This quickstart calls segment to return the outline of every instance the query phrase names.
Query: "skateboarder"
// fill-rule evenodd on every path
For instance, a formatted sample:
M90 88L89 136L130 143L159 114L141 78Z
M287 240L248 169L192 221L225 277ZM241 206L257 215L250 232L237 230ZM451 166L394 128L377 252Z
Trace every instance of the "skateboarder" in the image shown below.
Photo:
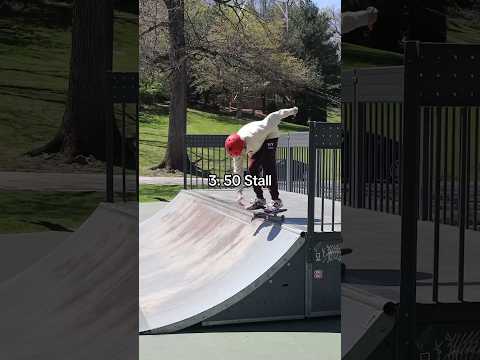
M279 196L276 169L276 152L278 141L280 134L278 126L283 118L296 115L298 111L297 107L279 110L270 114L261 121L254 121L247 124L242 127L235 133L230 135L225 142L225 148L227 152L233 159L233 172L243 177L243 156L246 152L248 161L248 170L250 175L259 177L261 168L263 171L263 176L271 175L271 185L269 189L272 201L266 209L275 210L281 209L283 205ZM246 209L253 210L260 209L266 207L266 201L264 197L262 187L253 185L253 189L256 195L256 199L252 200L252 204ZM243 187L238 190L241 192Z

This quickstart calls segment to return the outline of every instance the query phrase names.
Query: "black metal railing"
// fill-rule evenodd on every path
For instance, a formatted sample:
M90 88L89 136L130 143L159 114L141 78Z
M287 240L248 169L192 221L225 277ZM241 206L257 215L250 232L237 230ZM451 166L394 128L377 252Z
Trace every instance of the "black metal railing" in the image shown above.
M315 197L318 196L321 200L320 206L322 216L320 226L320 230L323 234L324 231L339 232L336 228L336 218L340 218L340 214L335 214L337 195L341 193L341 185L339 179L341 179L341 151L343 140L343 130L341 124L334 124L322 122L310 122L309 127L309 147L308 198L307 237L315 237L315 231L314 225L315 221ZM332 199L330 211L331 224L330 229L327 230L324 225L324 219L326 212L325 199ZM330 183L326 186L322 186L326 182Z
M209 188L209 176L214 176L219 180L217 188L223 188L223 175L232 173L232 161L224 149L224 143L227 135L187 135L185 139L184 184L184 188ZM283 134L279 139L277 151L276 170L280 190L304 194L308 194L309 154L309 132L304 132ZM317 149L315 172L316 170L316 180L315 193L317 197L340 200L342 195L341 190L341 153L339 149L324 149ZM335 127L341 128L342 124L329 124ZM244 165L248 164L245 158Z
M403 125L403 67L367 69L350 71L343 74L343 84L346 89L342 111L345 132L344 155L344 205L395 214L400 214L401 199L400 172L401 137ZM418 162L420 170L418 185L418 217L422 220L434 221L436 211L440 211L440 224L459 225L461 217L459 212L462 192L465 191L466 210L465 215L465 224L468 229L478 230L480 226L478 217L480 185L478 181L480 146L480 111L478 107L470 106L464 109L467 113L465 134L462 133L463 119L462 108L451 106L447 104L439 106L419 106L420 139L419 158L408 160ZM461 174L461 166L463 160L466 166L465 178ZM399 86L384 85L389 82L397 82Z

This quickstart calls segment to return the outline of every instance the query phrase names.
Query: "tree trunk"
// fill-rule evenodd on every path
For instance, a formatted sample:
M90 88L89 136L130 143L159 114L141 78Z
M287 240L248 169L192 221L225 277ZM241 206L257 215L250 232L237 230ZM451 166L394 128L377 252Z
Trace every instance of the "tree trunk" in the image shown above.
M76 0L74 6L72 36L72 51L69 88L70 94L64 119L64 126L65 136L63 144L63 149L66 154L73 156L79 154L94 154L101 159L105 159L105 126L107 117L112 115L111 92L107 85L106 74L112 67L112 35L110 30L113 18L107 19L113 15L113 0L108 0L99 2L94 0Z
M164 0L168 9L169 25L169 55L170 67L172 72L170 76L170 100L168 141L166 154L164 159L160 166L170 170L183 170L184 150L184 137L186 133L186 117L187 101L186 92L187 86L185 38L184 17L184 0Z
M113 0L102 1L90 0L75 0L73 7L73 13L69 83L65 110L60 128L56 136L45 145L28 153L33 156L43 153L63 152L71 161L78 155L92 155L99 160L105 160L106 153L105 148L106 119L113 116L113 108L111 100L111 91L105 74L112 69L113 43ZM120 134L116 127L114 133L115 159L118 164L120 149ZM133 157L129 154L129 158Z

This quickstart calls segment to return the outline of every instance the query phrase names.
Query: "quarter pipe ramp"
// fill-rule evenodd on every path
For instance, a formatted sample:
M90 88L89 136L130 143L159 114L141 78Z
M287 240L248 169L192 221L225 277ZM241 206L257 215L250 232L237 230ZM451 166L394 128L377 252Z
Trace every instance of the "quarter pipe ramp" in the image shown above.
M207 324L256 321L306 317L306 307L312 301L305 301L308 294L304 259L308 257L305 249L306 197L298 194L293 195L281 194L288 210L284 224L276 224L257 219L251 222L251 213L235 204L233 191L224 190L204 191L183 191L166 207L140 224L140 301L140 332L153 333L173 332L201 322ZM336 275L332 269L330 277L324 277L321 285L324 289L324 315L339 314L340 266ZM340 217L340 205L330 202L329 206L337 206L337 221ZM332 225L332 220L325 217L323 226ZM332 226L338 230L338 222Z
M138 353L138 346L132 341L137 333L137 257L133 256L137 249L136 237L138 233L137 206L102 204L78 230L54 248L45 256L0 284L0 308L3 316L0 324L1 354L10 360L53 359L116 359L120 360L135 358Z

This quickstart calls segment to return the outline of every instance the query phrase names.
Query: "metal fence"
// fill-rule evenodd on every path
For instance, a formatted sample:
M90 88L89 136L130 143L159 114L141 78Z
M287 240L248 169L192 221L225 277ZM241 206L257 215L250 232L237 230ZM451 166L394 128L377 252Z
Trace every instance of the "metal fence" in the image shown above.
M349 71L343 74L343 99L342 116L344 120L345 133L344 154L345 159L343 204L345 205L400 215L401 205L400 169L401 137L403 129L403 66ZM459 107L452 106L444 105L419 107L419 153L417 159L408 159L409 162L416 162L421 170L418 183L418 219L433 221L438 218L441 224L458 225L464 220L466 228L476 230L480 229L478 216L479 204L479 185L480 123L480 110L478 106ZM461 204L465 204L463 214Z
M216 188L224 188L224 175L232 173L232 161L224 149L224 143L227 135L187 135L185 143L186 147L184 164L187 171L184 172L184 188L209 188L209 177L214 177L218 180ZM277 153L276 171L280 190L308 194L309 154L309 132L297 132L282 135L279 139ZM315 192L316 196L330 199L341 200L341 150L337 148L318 148L317 152L315 169L316 173L316 179ZM335 127L341 128L342 124L329 124ZM245 158L244 165L248 164Z
M464 301L465 273L465 237L466 229L478 230L478 170L480 119L479 113L478 62L480 58L480 46L407 42L405 53L405 67L396 67L354 70L344 73L342 77L344 133L344 205L386 212L401 215L401 270L398 349L409 359L414 352L417 323L425 313L417 311L416 297L417 232L417 223L419 219L432 221L434 225L432 299L435 309L440 305L438 301L440 257L440 224L449 224L458 227L457 300L463 306L456 311L469 308Z

